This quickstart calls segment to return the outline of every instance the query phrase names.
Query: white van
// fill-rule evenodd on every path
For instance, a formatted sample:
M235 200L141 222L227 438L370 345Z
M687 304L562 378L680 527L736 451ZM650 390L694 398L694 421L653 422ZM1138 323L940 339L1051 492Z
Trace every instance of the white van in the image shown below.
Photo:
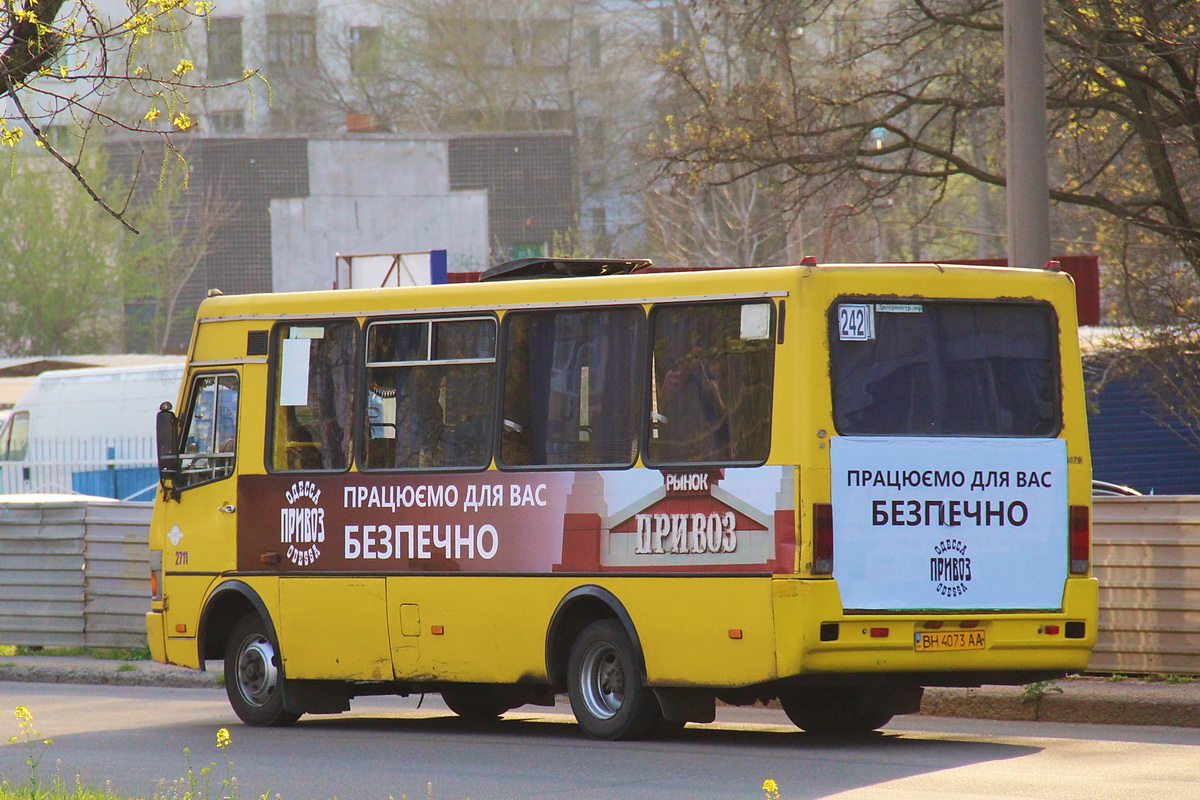
M106 367L48 371L39 375L13 408L0 433L0 493L75 493L131 500L152 500L158 479L154 434L155 414L164 401L176 402L183 371L183 358L177 362L137 367Z

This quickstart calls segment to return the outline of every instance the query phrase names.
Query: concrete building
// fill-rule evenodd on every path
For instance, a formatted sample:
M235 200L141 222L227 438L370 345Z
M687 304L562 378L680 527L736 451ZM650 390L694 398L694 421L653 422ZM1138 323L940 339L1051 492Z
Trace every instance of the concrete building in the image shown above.
M572 135L552 132L411 137L386 134L349 134L318 136L180 136L191 175L188 193L192 203L204 199L225 208L211 234L210 244L180 295L169 350L186 347L194 309L211 288L227 293L328 289L334 284L336 256L446 250L449 273L478 272L507 257L544 252L557 232L568 230L577 218ZM127 139L111 146L114 168L129 175L152 154L156 143Z

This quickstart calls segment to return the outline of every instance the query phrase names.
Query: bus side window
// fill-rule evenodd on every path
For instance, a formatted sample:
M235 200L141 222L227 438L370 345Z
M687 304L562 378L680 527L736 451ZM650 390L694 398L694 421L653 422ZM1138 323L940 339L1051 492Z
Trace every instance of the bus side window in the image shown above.
M178 489L228 477L233 471L236 453L238 402L238 377L232 374L198 376L193 382L190 403L181 439L180 468Z
M364 427L363 466L368 469L486 468L491 456L492 397L494 392L495 322L491 317L374 322L367 328L367 423Z
M277 325L273 357L274 392L273 397L270 468L277 471L312 470L345 470L350 463L355 400L355 373L358 326L354 320Z
M650 434L645 461L649 464L762 462L769 456L772 404L774 352L773 322L769 302L672 304L656 306L651 315L653 368L650 398Z
M509 467L580 464L620 467L629 466L637 459L638 403L644 378L644 314L640 308L623 307L594 310L511 312L506 318L506 349L503 420L500 462Z

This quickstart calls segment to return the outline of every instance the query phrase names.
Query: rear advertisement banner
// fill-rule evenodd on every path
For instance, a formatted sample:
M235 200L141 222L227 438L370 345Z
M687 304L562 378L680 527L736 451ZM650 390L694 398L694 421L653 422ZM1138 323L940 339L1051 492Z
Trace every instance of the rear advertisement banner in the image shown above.
M834 525L834 572L847 610L990 609L1050 610L1060 608L1067 571L1067 466L1065 441L1056 439L946 438L922 437L835 437L831 443L832 495Z

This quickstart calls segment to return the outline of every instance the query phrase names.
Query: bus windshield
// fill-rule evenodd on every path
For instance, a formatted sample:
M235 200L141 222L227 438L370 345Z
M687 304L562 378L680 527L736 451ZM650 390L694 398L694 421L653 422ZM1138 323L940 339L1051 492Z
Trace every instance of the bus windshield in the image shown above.
M844 298L834 303L830 315L830 350L835 423L839 434L853 435L1054 437L1062 427L1056 320L1052 307L1043 303L893 301L883 303Z

